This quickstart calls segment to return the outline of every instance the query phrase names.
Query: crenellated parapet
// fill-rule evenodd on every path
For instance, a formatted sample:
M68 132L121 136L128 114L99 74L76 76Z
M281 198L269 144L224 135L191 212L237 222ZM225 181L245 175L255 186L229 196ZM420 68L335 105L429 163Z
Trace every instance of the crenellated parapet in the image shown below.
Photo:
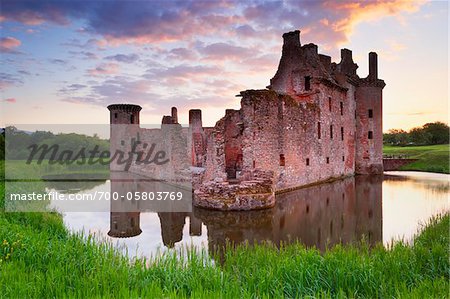
M369 53L369 75L361 79L357 73L358 66L353 59L351 49L341 49L340 62L333 62L330 56L319 53L318 45L311 43L302 45L300 41L300 30L284 33L281 57L277 70L266 89L246 90L239 93L241 109L226 109L225 114L212 128L203 127L201 109L189 110L189 133L188 148L194 188L194 206L223 210L245 210L266 208L275 205L275 194L307 185L359 174L379 174L383 172L382 155L382 91L386 83L378 77L378 58L375 52ZM172 113L163 117L162 124L178 124L177 109L172 107ZM118 106L113 106L115 113L132 113L135 108ZM125 119L117 119L119 123L128 121L129 114L123 114Z

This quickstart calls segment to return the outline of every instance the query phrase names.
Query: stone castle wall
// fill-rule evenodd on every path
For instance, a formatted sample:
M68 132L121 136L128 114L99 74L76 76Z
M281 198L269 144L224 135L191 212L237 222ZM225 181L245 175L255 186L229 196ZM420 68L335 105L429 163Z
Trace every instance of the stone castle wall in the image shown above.
M330 56L319 54L317 45L311 44L301 45L299 30L283 34L284 42L279 66L267 89L241 91L241 108L237 110L227 109L225 115L211 128L203 128L200 109L189 110L189 136L183 144L187 145L189 158L177 160L177 165L186 166L186 160L193 167L192 176L195 190L194 203L199 206L218 209L249 209L273 206L275 192L291 189L310 184L355 174L379 174L383 172L382 155L382 90L386 83L378 78L377 53L369 52L369 76L360 79L356 71L358 66L353 60L351 50L342 49L340 63L332 63ZM177 109L172 107L171 115L163 117L162 124L178 124ZM176 134L163 134L159 140L164 144L169 135L176 138ZM112 105L111 116L123 107L119 105ZM135 166L132 171L143 173L145 169ZM143 139L154 138L142 132ZM180 151L170 157L176 159ZM125 121L131 116L123 115ZM133 115L132 120L139 119Z

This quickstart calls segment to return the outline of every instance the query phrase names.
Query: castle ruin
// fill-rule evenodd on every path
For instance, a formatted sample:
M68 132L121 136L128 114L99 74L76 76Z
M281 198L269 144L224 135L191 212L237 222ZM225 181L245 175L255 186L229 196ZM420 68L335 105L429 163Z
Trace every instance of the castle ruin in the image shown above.
M242 91L238 96L242 97L240 110L227 109L224 117L218 121L214 127L202 127L201 109L189 110L189 150L187 162L190 166L194 192L194 206L225 210L246 210L272 207L275 203L275 194L308 185L357 174L379 174L383 173L382 150L382 91L385 85L384 81L378 78L377 53L369 52L369 75L361 79L356 72L358 65L353 62L351 50L342 49L340 63L331 62L331 56L319 54L317 44L300 45L300 30L283 34L284 41L279 66L267 89ZM110 105L111 124L139 124L139 105ZM171 115L162 117L162 125L178 124L177 110L173 107ZM130 171L145 174L145 170L140 167L132 167Z

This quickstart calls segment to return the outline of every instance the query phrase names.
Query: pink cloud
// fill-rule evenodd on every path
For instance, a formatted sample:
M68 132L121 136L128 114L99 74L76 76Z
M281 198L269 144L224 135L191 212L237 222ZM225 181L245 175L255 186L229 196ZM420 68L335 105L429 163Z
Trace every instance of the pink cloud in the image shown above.
M232 59L236 60L240 60L257 55L259 51L256 49L252 49L244 47L232 45L227 43L219 42L221 43L216 43L208 45L200 49L199 48L199 52L206 55L206 59L217 60Z
M15 49L21 45L21 41L13 37L4 37L0 39L0 52L11 53L15 53L16 51Z
M6 98L8 99L4 99L3 101L9 103L15 103L18 101L14 98Z
M256 1L239 3L231 1L184 1L180 2L166 1L141 1L138 6L126 1L93 1L89 2L69 1L37 1L30 5L28 1L6 1L3 7L1 21L15 20L30 25L37 25L47 22L64 25L73 19L80 19L86 22L83 32L101 36L100 47L108 45L161 43L175 41L187 41L203 36L231 37L237 35L268 40L277 38L287 30L309 28L314 40L327 45L335 45L346 41L352 33L355 25L359 23L378 19L387 16L398 16L403 12L414 12L426 1L422 0L390 0L368 1L345 0L339 1L274 1L260 2Z
M328 25L332 27L335 32L343 32L346 37L352 34L355 26L359 23L376 20L384 17L397 15L402 12L414 12L418 10L420 6L427 2L423 0L407 1L401 0L386 0L382 1L369 1L365 2L355 1L333 1L325 2L323 6L330 11L334 11L336 15L341 16L332 21L327 20Z

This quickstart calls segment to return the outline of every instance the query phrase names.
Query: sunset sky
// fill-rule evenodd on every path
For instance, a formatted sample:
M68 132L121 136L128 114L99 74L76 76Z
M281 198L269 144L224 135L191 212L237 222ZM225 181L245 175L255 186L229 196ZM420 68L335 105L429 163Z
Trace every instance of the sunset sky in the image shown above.
M386 81L383 97L384 131L393 128L409 129L433 121L448 121L448 3L444 1L379 1L375 2L335 1L247 1L242 3L226 1L20 1L1 0L0 75L0 126L11 124L108 124L109 116L106 106L113 103L134 103L142 106L141 123L160 123L163 114L169 114L171 106L178 106L180 123L187 123L187 111L193 108L202 108L204 125L211 126L224 115L226 108L239 108L240 98L235 97L241 90L265 88L276 71L281 53L282 33L297 29L301 30L301 43L318 43L320 53L331 55L334 62L340 62L339 51L344 47L352 50L355 62L359 65L358 74L364 78L368 71L368 52L375 51L379 56L379 77Z

